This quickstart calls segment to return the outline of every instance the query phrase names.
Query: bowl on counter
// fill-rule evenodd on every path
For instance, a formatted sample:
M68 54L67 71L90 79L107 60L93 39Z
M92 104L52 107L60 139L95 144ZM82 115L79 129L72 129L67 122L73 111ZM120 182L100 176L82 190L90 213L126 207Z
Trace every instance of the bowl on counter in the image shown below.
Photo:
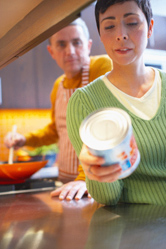
M12 164L8 164L8 162L0 162L0 184L14 184L26 182L24 181L29 178L35 173L46 165L48 161L46 160L40 160L42 161L38 161L20 162L15 162Z

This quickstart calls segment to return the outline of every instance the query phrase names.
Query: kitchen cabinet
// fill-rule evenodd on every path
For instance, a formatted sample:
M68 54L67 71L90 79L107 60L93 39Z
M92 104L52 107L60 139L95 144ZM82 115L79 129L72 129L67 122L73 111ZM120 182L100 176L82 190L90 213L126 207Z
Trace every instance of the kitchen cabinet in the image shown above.
M48 38L54 33L62 28L75 19L79 15L80 11L86 7L91 3L95 1L92 0L78 0L80 1L70 0L71 1L65 0L60 1L52 0L44 0L46 1L38 0L23 0L25 1L17 0L13 1L7 0L1 0L0 7L1 12L0 13L0 69L2 68L14 60L42 42Z

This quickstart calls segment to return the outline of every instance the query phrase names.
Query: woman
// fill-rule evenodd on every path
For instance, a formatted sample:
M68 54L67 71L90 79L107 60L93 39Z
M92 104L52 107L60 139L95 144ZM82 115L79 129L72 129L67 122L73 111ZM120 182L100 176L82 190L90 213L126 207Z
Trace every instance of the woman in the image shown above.
M95 12L97 25L101 40L105 47L107 53L111 58L113 62L113 70L110 72L94 81L89 85L75 92L68 105L67 118L68 133L71 141L82 164L86 177L86 182L88 190L92 197L97 201L103 204L110 205L114 205L119 202L132 203L144 203L151 204L166 205L166 129L165 130L166 122L166 74L156 69L144 66L143 54L153 30L153 21L150 0L99 0L96 5ZM124 179L118 179L121 173L121 168L119 164L112 165L108 167L99 166L104 163L104 159L94 156L89 153L87 148L81 141L79 134L79 127L83 119L92 112L97 109L106 107L117 107L126 111L131 117L134 134L141 156L141 160L139 165L132 175Z

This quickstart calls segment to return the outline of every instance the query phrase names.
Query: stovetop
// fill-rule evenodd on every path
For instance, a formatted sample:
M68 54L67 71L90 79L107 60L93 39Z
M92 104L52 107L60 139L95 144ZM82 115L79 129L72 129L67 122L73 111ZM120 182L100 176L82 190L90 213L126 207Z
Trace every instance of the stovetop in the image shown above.
M61 186L62 184L61 182L57 181L58 176L58 172L56 168L43 168L37 172L30 178L26 180L26 181L22 183L12 184L0 185L0 196L2 195L6 195L24 193L31 193L36 192L47 191L55 189L57 187Z

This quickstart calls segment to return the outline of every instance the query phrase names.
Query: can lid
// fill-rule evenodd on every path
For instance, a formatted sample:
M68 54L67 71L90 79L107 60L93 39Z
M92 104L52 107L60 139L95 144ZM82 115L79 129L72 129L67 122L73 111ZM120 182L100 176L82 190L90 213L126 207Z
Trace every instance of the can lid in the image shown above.
M82 123L79 130L81 139L82 139L83 143L87 145L89 148L98 150L102 150L111 149L122 142L126 136L131 125L131 121L129 115L124 111L118 108L102 108L92 113L85 118Z

